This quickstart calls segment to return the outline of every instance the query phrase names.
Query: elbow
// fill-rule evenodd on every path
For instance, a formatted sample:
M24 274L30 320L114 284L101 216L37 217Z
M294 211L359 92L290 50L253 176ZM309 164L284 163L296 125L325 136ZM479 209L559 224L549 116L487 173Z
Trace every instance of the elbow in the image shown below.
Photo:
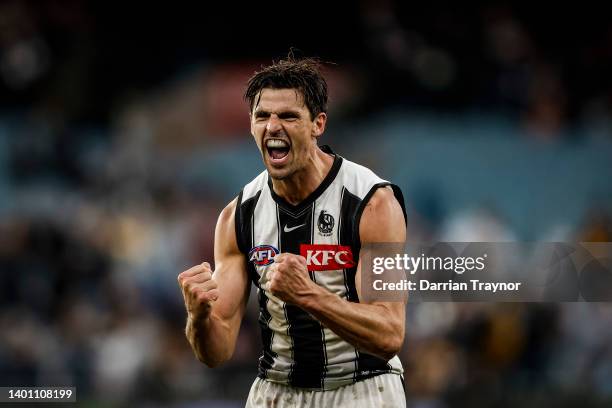
M216 368L223 364L225 362L221 360L216 360L201 358L199 358L200 363L201 362L209 368Z
M224 350L215 350L218 352L212 352L212 350L204 350L202 346L195 342L192 338L188 337L189 343L194 354L198 361L210 368L215 368L221 365L232 357L233 352L228 352Z
M379 345L377 354L385 360L388 361L397 355L401 350L404 340L404 332L403 327L397 329L391 334L382 338Z
M198 360L209 368L216 368L218 367L228 360L228 358L212 358L209 356L204 355L196 352L195 354Z
M398 338L394 338L386 341L380 345L379 352L380 357L387 361L391 360L394 357L400 352L403 342L403 338L399 339Z

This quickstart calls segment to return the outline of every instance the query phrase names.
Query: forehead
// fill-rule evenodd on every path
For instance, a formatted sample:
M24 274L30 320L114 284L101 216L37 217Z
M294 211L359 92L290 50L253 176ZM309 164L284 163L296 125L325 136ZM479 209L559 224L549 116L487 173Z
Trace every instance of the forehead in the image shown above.
M297 89L283 89L263 88L255 98L254 111L261 110L269 111L284 110L290 109L295 110L307 109L304 103L303 95Z

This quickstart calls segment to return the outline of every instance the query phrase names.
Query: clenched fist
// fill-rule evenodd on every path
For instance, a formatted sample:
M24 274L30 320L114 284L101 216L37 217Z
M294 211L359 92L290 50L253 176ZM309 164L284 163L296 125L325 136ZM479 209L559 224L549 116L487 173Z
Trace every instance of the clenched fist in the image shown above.
M178 275L178 281L182 291L186 308L189 315L197 320L206 319L209 315L213 302L217 300L218 294L217 283L212 277L212 271L209 263L205 262L183 272Z
M282 301L296 305L300 305L306 296L312 293L319 288L310 278L305 257L288 253L283 253L276 256L273 264L269 269L267 273L267 281L264 287Z

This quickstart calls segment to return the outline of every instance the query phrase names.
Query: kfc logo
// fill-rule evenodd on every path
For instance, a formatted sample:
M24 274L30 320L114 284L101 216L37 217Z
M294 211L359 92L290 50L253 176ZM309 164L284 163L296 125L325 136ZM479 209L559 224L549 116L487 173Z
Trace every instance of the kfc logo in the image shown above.
M307 259L306 261L309 271L317 271L334 270L347 269L356 266L353 257L352 251L350 246L345 246L324 244L316 245L302 244L300 247L300 255Z

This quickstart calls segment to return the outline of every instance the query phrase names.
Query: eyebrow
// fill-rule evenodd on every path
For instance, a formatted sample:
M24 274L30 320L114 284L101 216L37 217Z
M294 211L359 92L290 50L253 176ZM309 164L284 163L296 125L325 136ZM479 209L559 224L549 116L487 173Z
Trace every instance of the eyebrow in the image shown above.
M286 111L281 111L277 113L277 115L280 119L293 118L300 118L301 116L299 112L291 110L284 110ZM257 118L270 116L270 112L269 112L265 110L260 110L258 109L253 115Z

